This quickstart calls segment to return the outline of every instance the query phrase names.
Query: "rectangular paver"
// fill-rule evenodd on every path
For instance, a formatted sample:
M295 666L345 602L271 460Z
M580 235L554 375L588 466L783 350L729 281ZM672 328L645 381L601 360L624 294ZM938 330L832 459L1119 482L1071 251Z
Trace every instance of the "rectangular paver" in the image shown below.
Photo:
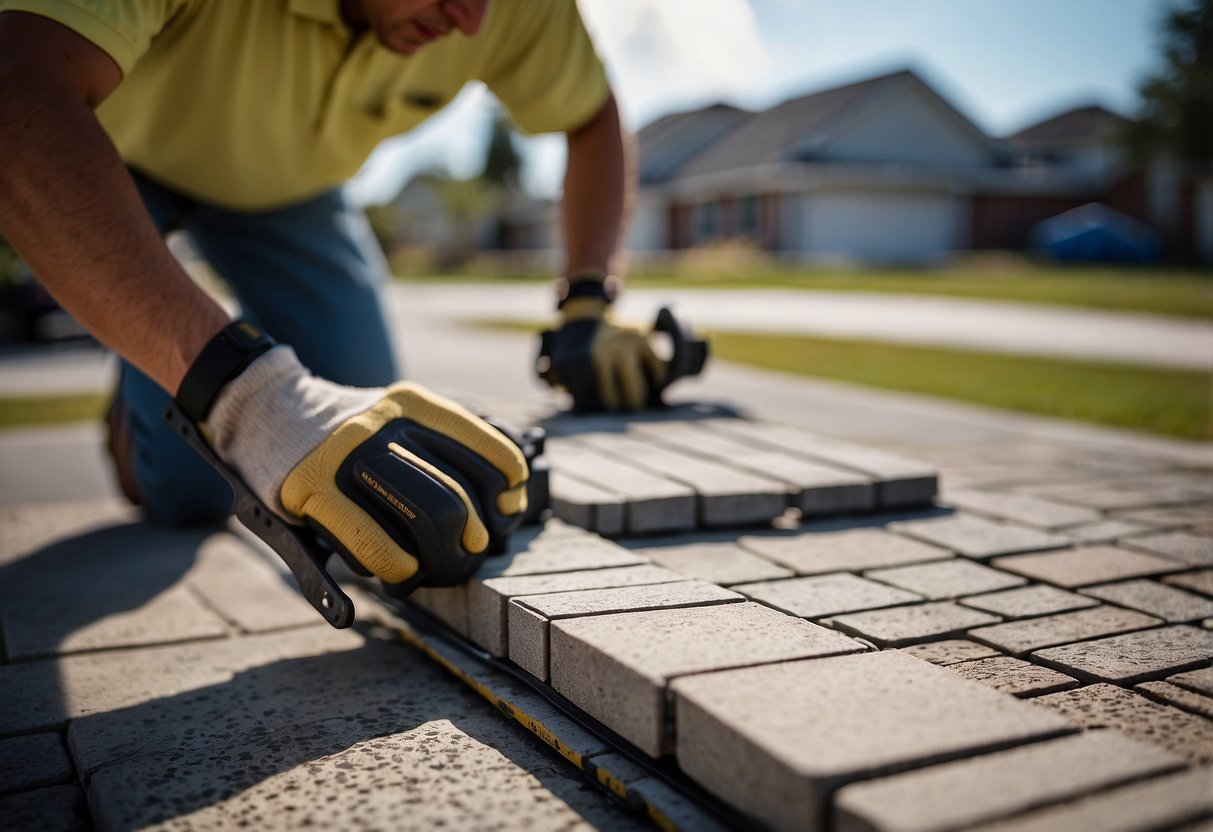
M902 647L900 651L940 666L948 666L977 659L993 657L1001 655L998 651L986 645L963 639L947 639L940 641L936 641Z
M641 565L546 574L507 576L483 579L473 578L468 584L469 636L494 656L506 656L509 652L507 609L511 598L539 594L676 582L684 580L682 576L669 570L649 564Z
M1132 538L1123 544L1127 547L1158 555L1195 566L1213 566L1213 538L1198 536L1193 534L1176 532L1167 534Z
M1056 530L1067 526L1099 520L1101 515L1097 510L1057 502L1017 492L973 489L950 489L943 495L942 502L966 510L1047 530Z
M549 475L549 484L551 508L555 516L569 523L612 537L621 535L625 530L627 500L624 496L568 475L563 470L552 470Z
M971 638L991 645L1006 652L1022 655L1041 648L1078 642L1153 627L1163 622L1158 619L1139 612L1105 605L1087 609L1036 618L1023 619L970 630L968 634Z
M653 757L668 751L666 717L666 686L672 678L690 673L792 659L820 657L862 651L864 646L838 633L756 604L743 602L688 610L667 610L567 619L550 625L550 654L552 687Z
M742 547L789 568L802 575L811 575L842 571L855 571L952 558L952 553L940 548L904 538L879 529L852 529L837 531L808 533L791 536L744 536L737 541Z
M658 564L689 577L722 585L764 581L790 577L794 574L792 570L751 553L732 542L704 542L646 547L633 550Z
M733 589L755 600L793 615L805 618L818 618L829 615L920 602L923 598L917 594L844 573L810 577L737 585Z
M1034 659L1065 672L1074 672L1093 679L1127 685L1208 665L1213 659L1213 631L1184 625L1177 625L1164 628L1131 633L1082 643L1040 650L1033 654Z
M74 778L74 772L61 737L58 733L40 733L31 735L0 740L0 794L34 789L68 782Z
M1066 537L1008 523L1002 523L966 514L894 523L888 526L890 531L946 548L969 557L984 559L1000 555L1056 549L1070 545L1071 541Z
M1033 704L1043 705L1056 710L1076 724L1086 728L1108 727L1144 742L1155 744L1178 754L1193 763L1205 764L1213 762L1213 722L1173 707L1154 702L1132 691L1111 684L1095 684L1068 691L1042 696L1032 700Z
M1213 697L1207 696L1164 681L1142 683L1134 687L1137 691L1156 701L1176 707L1213 721Z
M943 637L1000 621L999 617L948 602L929 603L841 615L825 620L828 625L869 639L883 647L895 647L922 641L937 640Z
M525 596L511 600L508 610L508 641L510 659L540 679L547 681L549 666L549 626L551 621L584 616L674 608L686 608L744 601L743 595L698 580L642 586L629 586Z
M1185 760L1158 747L1142 744L1110 730L1065 737L844 787L836 796L834 816L838 832L930 832L971 827L1117 785L1184 768Z
M1213 667L1207 667L1196 670L1180 673L1167 678L1168 682L1207 696L1213 697Z
M1208 597L1213 597L1213 569L1204 569L1195 571L1166 576L1160 579L1163 583L1192 591Z
M1149 533L1154 527L1143 524L1117 519L1110 519L1064 528L1063 533L1079 544L1112 543L1127 538Z
M674 682L678 764L682 770L706 788L770 826L784 831L823 828L827 795L842 783L940 760L1069 732L1066 722L1045 710L959 678L949 671L892 650L888 651L689 676Z
M962 559L952 559L944 561L869 571L865 573L866 577L911 591L931 600L940 600L1017 587L1026 583L1025 578Z
M994 567L1023 575L1033 579L1063 587L1072 588L1118 580L1166 573L1183 569L1181 565L1167 559L1112 546L1089 546L1059 552L1021 555L994 559L991 563Z
M961 600L961 604L1003 616L1009 619L1045 615L1098 606L1099 602L1092 598L1045 585L1033 585L1024 587L968 597Z
M1213 600L1153 581L1142 579L1094 586L1083 589L1083 594L1119 605L1145 612L1172 623L1195 622L1213 615Z
M963 677L989 686L995 689L1023 698L1066 690L1079 686L1078 680L1061 673L1008 655L953 664L948 667Z

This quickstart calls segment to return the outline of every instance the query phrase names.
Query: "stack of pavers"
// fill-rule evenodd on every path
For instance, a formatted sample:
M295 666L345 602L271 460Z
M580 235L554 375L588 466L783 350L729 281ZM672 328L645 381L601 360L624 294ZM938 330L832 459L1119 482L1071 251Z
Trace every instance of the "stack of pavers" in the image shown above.
M712 419L626 425L606 420L550 440L557 519L518 534L510 549L463 587L418 592L415 603L496 656L511 660L654 759L669 755L686 776L764 827L908 830L1099 828L1170 828L1213 816L1213 542L1189 507L1213 504L1213 480L1206 471L1179 468L1151 474L1170 483L1171 524L1121 521L1106 509L1020 490L959 489L928 511L889 513L932 501L937 479L928 466L776 424ZM623 793L632 772L620 757L586 761ZM577 526L615 535L667 532L664 536L614 542ZM789 527L788 508L797 508L802 522Z

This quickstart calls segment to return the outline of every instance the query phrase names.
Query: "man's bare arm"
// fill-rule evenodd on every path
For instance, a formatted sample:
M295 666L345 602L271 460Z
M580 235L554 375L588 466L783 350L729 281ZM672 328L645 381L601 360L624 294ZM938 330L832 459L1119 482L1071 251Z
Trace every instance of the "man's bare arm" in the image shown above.
M568 156L561 213L566 256L566 275L585 270L609 273L619 265L613 262L620 242L624 222L631 210L635 192L634 151L630 138L624 136L616 103L612 94L597 114L586 124L568 134Z
M121 80L120 68L101 50L62 25L34 15L6 11L0 15L0 154L0 230L56 299L95 337L141 369L172 394L201 347L228 321L228 315L191 281L166 248L117 152L91 111Z

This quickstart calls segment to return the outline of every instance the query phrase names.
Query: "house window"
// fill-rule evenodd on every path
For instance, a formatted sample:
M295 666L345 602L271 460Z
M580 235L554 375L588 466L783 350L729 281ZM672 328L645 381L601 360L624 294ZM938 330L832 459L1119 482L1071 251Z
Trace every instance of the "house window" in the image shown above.
M736 201L736 233L741 236L750 236L757 235L759 231L759 198L755 196L745 196Z
M716 202L708 202L697 205L696 224L696 240L707 240L715 238L719 233L719 208Z

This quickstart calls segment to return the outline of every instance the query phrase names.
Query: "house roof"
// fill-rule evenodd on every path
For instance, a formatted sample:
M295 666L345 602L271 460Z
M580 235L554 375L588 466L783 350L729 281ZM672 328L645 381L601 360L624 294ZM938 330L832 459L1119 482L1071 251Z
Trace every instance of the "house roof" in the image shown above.
M813 145L846 119L898 89L915 88L925 92L943 105L964 128L985 144L990 139L911 70L902 70L788 100L770 109L737 120L725 134L718 135L676 166L662 171L659 178L648 178L648 182L790 161L806 161L811 158ZM690 125L690 113L677 116ZM641 143L642 171L644 166L645 145ZM656 128L662 124L662 119L649 127Z
M753 113L723 104L716 104L707 108L664 116L644 127L638 134L641 181L645 183L661 181L673 175L679 167L751 117Z
M1127 119L1098 105L1091 105L1071 109L1036 123L1008 137L1008 141L1033 150L1046 150L1061 146L1071 146L1075 144L1096 143L1114 138L1129 123Z

